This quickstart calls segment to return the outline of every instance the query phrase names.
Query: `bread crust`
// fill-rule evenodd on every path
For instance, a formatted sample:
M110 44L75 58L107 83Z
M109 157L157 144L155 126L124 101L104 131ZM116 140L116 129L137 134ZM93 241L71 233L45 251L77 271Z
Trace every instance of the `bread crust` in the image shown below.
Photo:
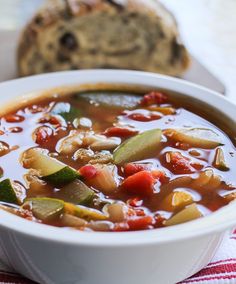
M39 10L25 28L20 37L17 54L18 72L20 76L24 76L42 72L80 68L80 66L74 66L66 64L60 66L52 61L48 60L48 71L47 68L47 63L44 58L46 53L40 49L39 42L44 40L44 37L49 30L55 33L55 29L58 29L65 24L77 21L77 20L94 15L93 20L102 15L108 15L112 20L118 17L132 17L132 15L139 15L145 21L146 18L153 20L155 24L160 26L161 32L167 40L171 40L173 59L179 64L173 64L173 71L161 64L155 67L150 65L143 68L137 64L133 66L130 63L130 67L125 65L117 66L116 60L112 60L109 56L109 62L108 66L100 66L103 67L136 69L163 73L171 75L179 76L188 68L190 60L187 51L180 41L176 22L172 14L161 4L158 1L152 0L66 0L48 0L44 6ZM40 66L38 70L25 66L35 63L36 65L44 61L44 67ZM91 61L87 54L84 61L88 60L88 62L95 60L102 61L106 60L105 56L99 60L99 57L92 58L91 53ZM29 54L35 52L35 59L28 60ZM72 39L67 39L72 47ZM168 64L172 64L170 59ZM156 57L154 56L154 62ZM76 61L74 56L74 62ZM82 69L84 68L82 63Z

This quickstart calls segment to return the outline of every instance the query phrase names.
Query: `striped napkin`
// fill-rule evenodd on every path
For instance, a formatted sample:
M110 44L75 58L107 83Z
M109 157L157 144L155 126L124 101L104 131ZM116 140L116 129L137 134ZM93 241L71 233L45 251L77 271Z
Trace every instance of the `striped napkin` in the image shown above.
M210 264L199 272L190 278L183 281L178 284L236 284L236 229L233 234L225 239L222 244L214 258ZM34 284L34 282L23 277L15 273L8 271L6 266L0 261L0 284ZM1 258L1 251L0 256Z

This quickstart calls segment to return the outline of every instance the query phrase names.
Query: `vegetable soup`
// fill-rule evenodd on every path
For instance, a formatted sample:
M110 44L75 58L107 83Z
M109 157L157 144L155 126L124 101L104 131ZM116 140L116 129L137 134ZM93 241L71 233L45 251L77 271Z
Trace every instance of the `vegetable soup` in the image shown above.
M130 92L100 91L72 92L62 96L58 95L41 98L32 103L2 116L0 122L0 208L27 219L35 222L84 231L106 231L113 232L152 229L174 225L201 218L221 208L236 198L236 154L235 147L227 134L209 121L193 106L189 109L182 98L178 99L166 91L152 91L140 94Z

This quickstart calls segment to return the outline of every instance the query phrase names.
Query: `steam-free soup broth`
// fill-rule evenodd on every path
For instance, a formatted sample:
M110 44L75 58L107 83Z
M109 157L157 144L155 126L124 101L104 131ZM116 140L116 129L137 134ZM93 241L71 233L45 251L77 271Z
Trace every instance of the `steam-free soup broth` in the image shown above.
M186 109L184 101L174 99L170 93L159 91L152 91L141 94L113 91L89 91L91 92L70 93L65 96L51 96L40 98L34 102L2 116L0 127L0 208L35 222L87 231L130 231L151 229L175 225L203 217L221 208L236 198L236 151L231 139L218 127L196 113L194 105L192 111Z

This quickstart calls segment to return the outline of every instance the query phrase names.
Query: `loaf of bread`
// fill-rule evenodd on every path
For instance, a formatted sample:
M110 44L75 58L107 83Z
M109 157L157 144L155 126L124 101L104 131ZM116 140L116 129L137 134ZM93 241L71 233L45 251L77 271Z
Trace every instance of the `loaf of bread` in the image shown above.
M186 49L180 41L176 22L171 13L156 0L48 0L46 4L33 18L25 28L21 36L18 49L18 70L20 76L64 70L100 68L142 70L156 72L176 76L180 76L187 68L189 64L189 56Z

